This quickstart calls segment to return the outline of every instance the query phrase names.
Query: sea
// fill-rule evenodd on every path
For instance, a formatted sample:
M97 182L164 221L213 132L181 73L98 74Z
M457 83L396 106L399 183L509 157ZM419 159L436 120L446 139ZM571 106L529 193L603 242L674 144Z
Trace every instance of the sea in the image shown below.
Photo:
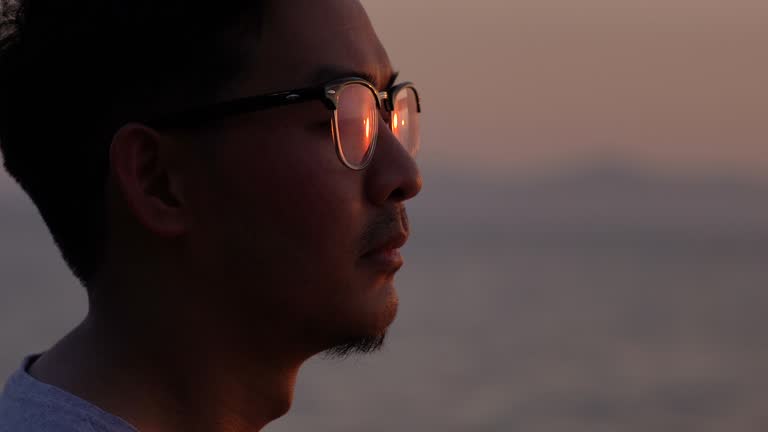
M382 352L343 360L315 357L302 368L291 413L267 426L267 432L411 431L644 432L651 430L696 431L767 431L768 423L768 185L718 178L672 178L603 167L542 178L519 180L453 177L447 173L426 182L422 196L408 204L413 236L403 252L408 262L395 279L401 305ZM85 293L68 273L33 207L19 193L7 192L0 199L0 381L17 367L24 354L44 350L85 314Z

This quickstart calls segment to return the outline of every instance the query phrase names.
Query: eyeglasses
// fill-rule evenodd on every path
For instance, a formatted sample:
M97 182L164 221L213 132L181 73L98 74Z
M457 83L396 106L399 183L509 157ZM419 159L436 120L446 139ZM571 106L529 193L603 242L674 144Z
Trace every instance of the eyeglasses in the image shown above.
M345 78L333 81L321 86L235 99L159 117L142 123L157 129L182 127L223 118L229 116L314 100L320 100L333 113L330 120L331 132L338 157L344 165L354 170L364 170L371 162L376 145L379 131L379 112L388 114L387 122L393 134L404 148L415 157L420 145L419 117L421 102L417 91L411 82L405 82L380 93L369 81L359 78Z

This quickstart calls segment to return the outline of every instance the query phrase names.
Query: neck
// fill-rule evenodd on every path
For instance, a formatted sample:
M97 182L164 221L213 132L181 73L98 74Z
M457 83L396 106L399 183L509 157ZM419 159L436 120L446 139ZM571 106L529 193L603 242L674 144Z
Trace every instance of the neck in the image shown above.
M270 340L258 341L258 336L249 337L247 343L226 336L230 330L179 319L173 314L157 320L134 313L129 309L106 308L92 305L89 314L82 323L34 363L30 371L36 378L65 390L131 423L141 432L156 432L176 430L222 432L255 432L287 412L292 402L295 383L299 368L309 355L277 355L281 350Z

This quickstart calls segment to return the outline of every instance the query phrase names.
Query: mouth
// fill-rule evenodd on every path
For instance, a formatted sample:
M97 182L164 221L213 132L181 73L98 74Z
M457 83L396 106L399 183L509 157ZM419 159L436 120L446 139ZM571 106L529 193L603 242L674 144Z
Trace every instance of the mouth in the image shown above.
M407 242L408 236L405 232L399 232L387 238L377 246L362 255L360 260L384 272L393 273L399 270L404 264L404 260L400 252L400 248Z

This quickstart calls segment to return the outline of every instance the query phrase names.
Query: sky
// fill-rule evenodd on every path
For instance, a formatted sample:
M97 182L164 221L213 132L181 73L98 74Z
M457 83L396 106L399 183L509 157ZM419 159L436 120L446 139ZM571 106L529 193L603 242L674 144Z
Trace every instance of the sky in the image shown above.
M594 164L620 164L663 172L768 177L768 11L768 2L761 0L477 0L471 2L454 0L362 0L402 77L417 82L424 98L424 139L422 158L429 166L470 172L531 173Z
M607 165L671 174L744 177L768 180L768 2L762 0L411 0L362 0L402 79L415 81L423 97L423 142L420 162L427 173L439 172L499 178L537 175ZM3 172L0 176L0 191L12 188Z

